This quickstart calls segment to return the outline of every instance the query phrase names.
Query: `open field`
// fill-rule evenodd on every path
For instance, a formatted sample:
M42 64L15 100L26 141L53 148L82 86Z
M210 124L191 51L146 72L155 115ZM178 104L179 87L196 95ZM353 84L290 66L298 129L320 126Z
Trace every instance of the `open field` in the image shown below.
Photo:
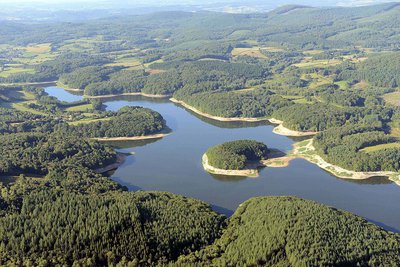
M400 143L387 143L389 144L384 144L368 147L365 148L359 151L361 151L367 153L372 153L380 150L394 148L400 148Z
M0 77L1 77L5 78L10 76L10 75L22 73L28 73L32 74L35 73L35 70L30 68L16 67L12 67L6 66L3 71L0 71Z
M48 53L51 51L51 43L43 43L45 44L41 44L26 46L25 48L27 52L33 53L37 54Z
M72 125L87 124L100 121L107 121L111 119L109 118L104 118L96 119L92 119L88 118L90 119L84 119L76 121L70 122L68 124Z
M231 53L233 57L241 56L245 56L259 58L267 58L261 51L261 49L257 47L253 47L255 48L234 48Z
M309 86L310 89L314 89L320 86L328 84L331 84L333 81L331 77L324 76L320 74L316 73L312 73L310 74L303 74L301 77L301 79L308 81L310 83Z
M292 65L299 68L314 68L316 67L321 68L333 66L341 64L343 62L340 60L335 59L331 60L314 60L311 58L307 57L302 62Z
M66 111L76 112L81 111L83 112L89 110L93 109L93 105L91 104L84 104L82 105L74 106L66 108Z
M388 103L395 106L400 106L400 91L396 91L396 92L389 93L384 95L383 98L386 102L387 103Z

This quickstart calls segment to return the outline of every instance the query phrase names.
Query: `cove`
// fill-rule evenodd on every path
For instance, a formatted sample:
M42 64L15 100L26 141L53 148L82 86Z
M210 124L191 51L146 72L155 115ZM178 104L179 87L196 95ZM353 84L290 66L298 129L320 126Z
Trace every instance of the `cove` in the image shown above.
M204 170L201 163L201 157L208 148L219 143L241 139L253 139L266 143L268 147L287 151L291 149L293 143L300 140L274 134L271 130L275 127L265 122L250 123L242 122L219 122L201 117L167 100L146 98L137 96L123 97L104 100L108 110L115 111L125 106L141 106L153 109L162 115L171 129L173 134L161 139L148 141L120 142L111 143L122 152L135 152L135 155L129 157L111 176L110 178L132 190L147 190L166 191L199 199L214 205L216 210L229 215L243 202L254 196L276 196L291 195L312 200L348 211L363 217L389 230L400 231L400 187L385 178L377 177L362 181L340 179L326 172L313 164L301 159L293 160L287 168L265 168L261 170L258 178L228 177L211 175ZM68 102L82 99L68 100L71 93L60 88L54 87L48 87L46 93Z

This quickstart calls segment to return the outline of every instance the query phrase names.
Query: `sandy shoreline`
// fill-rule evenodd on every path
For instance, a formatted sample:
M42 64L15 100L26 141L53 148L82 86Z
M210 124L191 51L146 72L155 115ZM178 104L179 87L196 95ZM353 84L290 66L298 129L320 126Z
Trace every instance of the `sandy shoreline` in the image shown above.
M279 124L278 126L273 129L273 133L280 135L289 136L301 137L304 136L312 136L317 134L318 132L307 131L305 132L292 130L287 128L282 125L284 124Z
M84 98L91 99L95 99L108 98L122 96L142 96L152 98L168 98L172 96L170 95L160 95L148 94L140 92L135 92L133 93L114 94L105 95L93 96L87 95L83 95Z
M269 159L262 163L268 167L287 167L292 160L299 158L304 159L318 166L322 169L326 171L339 178L345 179L362 180L368 179L373 177L382 176L386 177L400 186L400 173L396 172L383 171L375 172L358 172L345 169L339 166L334 165L325 161L322 157L317 154L313 145L313 140L309 139L302 142L296 143L293 145L293 149L291 153L287 156Z
M242 118L238 117L234 118L228 118L216 116L211 115L201 111L189 105L182 101L180 101L174 98L170 98L170 101L178 104L194 112L199 115L215 120L225 122L253 122L268 121L273 124L278 124L278 126L273 129L273 132L280 135L297 137L314 135L318 132L307 131L307 132L291 130L283 126L283 121L273 118Z
M136 141L140 140L157 139L162 138L167 136L171 134L169 133L165 134L161 134L147 135L142 136L126 137L113 137L95 138L91 138L98 141Z
M177 100L174 98L172 98L168 99L172 102L176 103L202 116L215 120L225 122L252 122L269 121L269 119L267 118L243 118L237 117L233 118L229 118L214 116L203 112L189 105L182 101Z
M262 167L264 165L260 163L258 166L255 165L254 168L251 168L243 170L227 170L221 169L214 167L209 164L207 155L203 153L202 160L202 164L204 169L208 172L213 174L229 176L233 176L252 177L258 177L259 173L257 167Z

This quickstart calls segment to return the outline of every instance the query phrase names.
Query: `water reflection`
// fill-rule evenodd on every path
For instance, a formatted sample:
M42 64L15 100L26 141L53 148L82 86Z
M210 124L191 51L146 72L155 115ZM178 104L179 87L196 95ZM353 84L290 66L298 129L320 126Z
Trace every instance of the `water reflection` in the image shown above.
M337 178L321 169L316 165L301 159L293 160L287 168L265 168L260 170L259 178L227 177L210 174L204 171L201 161L201 157L209 147L228 141L243 139L253 139L266 143L269 147L278 149L284 152L290 151L294 142L305 138L290 138L272 133L274 126L266 122L253 123L243 122L235 123L214 121L189 112L178 105L172 103L165 99L151 99L139 96L125 96L117 98L108 99L105 103L107 110L115 111L124 106L141 106L153 109L161 114L166 120L168 126L172 129L172 134L159 140L131 141L124 144L118 142L113 144L122 152L135 153L133 156L129 156L123 165L114 172L111 178L131 190L155 190L171 192L203 200L218 207L227 214L237 208L239 204L254 196L274 196L291 195L313 200L360 215L390 230L400 229L400 187L384 178L377 177L366 180L348 180ZM63 90L53 90L54 95L58 96Z

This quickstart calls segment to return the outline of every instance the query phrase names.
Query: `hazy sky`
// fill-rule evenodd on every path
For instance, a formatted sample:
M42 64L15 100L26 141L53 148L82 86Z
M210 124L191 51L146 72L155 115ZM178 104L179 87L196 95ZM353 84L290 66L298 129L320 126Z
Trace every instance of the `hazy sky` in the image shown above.
M141 4L150 3L150 4L154 3L158 3L169 4L167 3L177 4L181 3L188 4L188 3L193 4L200 4L206 2L241 2L245 5L247 1L245 0L211 0L207 1L191 0L158 0L159 1L153 0L127 0L118 2L125 2L130 4L134 4L136 3ZM49 3L54 4L61 3L65 4L66 3L84 3L93 2L91 3L100 2L111 2L106 0L0 0L0 3ZM349 6L354 5L365 5L377 3L390 2L398 2L391 0L337 0L338 5L345 5ZM315 5L321 5L325 0L317 0ZM265 3L269 1L263 1ZM285 2L284 0L280 2Z

